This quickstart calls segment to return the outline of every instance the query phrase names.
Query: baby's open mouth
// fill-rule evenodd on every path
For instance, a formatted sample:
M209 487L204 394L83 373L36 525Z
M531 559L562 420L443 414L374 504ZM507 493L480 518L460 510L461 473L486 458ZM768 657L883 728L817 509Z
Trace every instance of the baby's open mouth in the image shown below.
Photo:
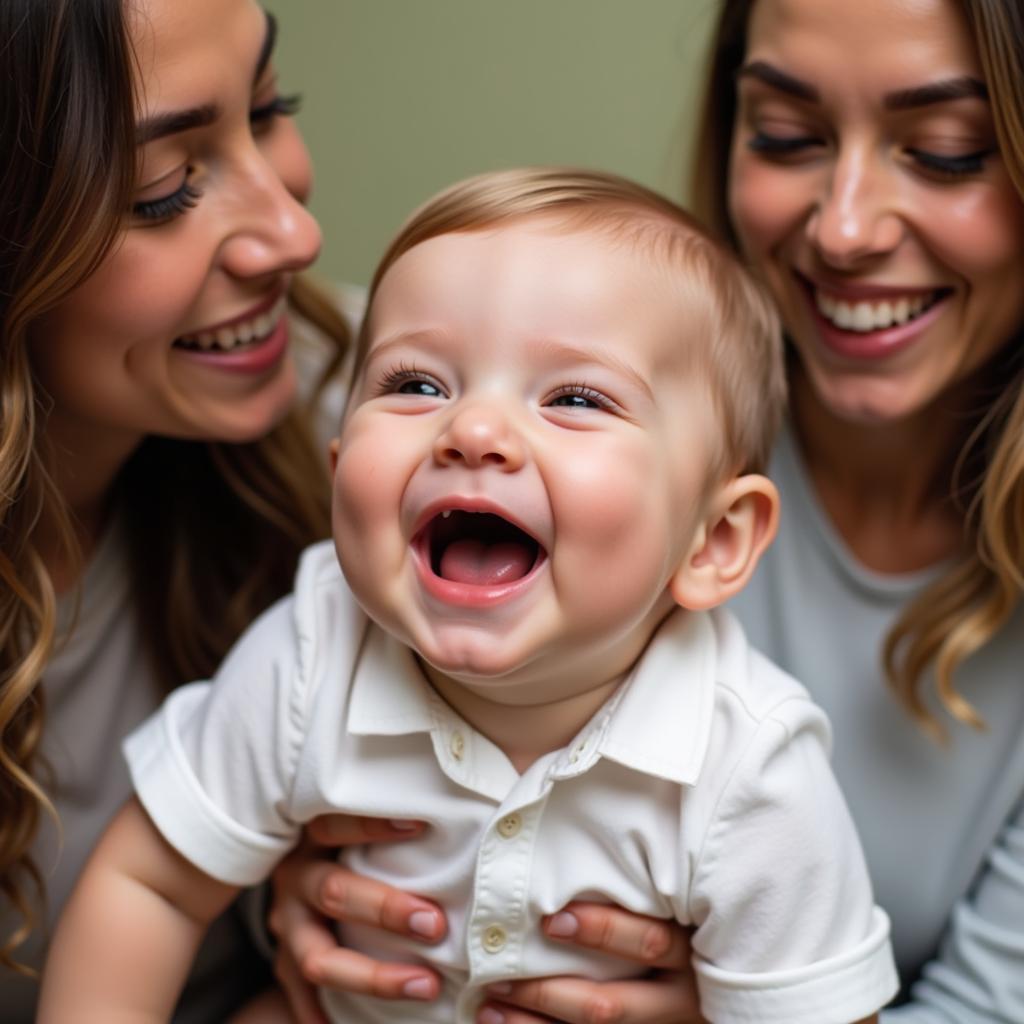
M452 509L435 516L427 525L424 538L431 569L438 577L454 582L479 586L494 586L519 580L529 574L543 555L543 549L537 541L518 527L496 514Z

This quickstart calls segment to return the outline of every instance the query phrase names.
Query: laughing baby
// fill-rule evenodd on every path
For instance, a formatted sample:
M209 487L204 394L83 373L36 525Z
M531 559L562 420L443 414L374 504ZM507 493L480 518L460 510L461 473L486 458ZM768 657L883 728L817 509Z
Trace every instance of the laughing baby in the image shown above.
M885 915L875 906L858 841L828 765L829 726L801 687L749 647L739 626L720 606L744 586L776 529L778 494L761 472L784 402L781 340L771 307L744 269L674 204L609 174L533 168L480 176L452 187L415 212L386 253L372 284L345 416L334 446L334 540L305 552L291 596L268 610L239 642L214 680L181 688L125 745L137 795L104 836L61 922L45 978L41 1022L166 1021L204 927L242 887L262 882L315 816L336 811L429 823L418 841L368 846L344 855L354 870L433 900L446 911L449 931L436 946L348 925L341 941L375 958L429 964L443 980L436 1000L388 1002L323 990L322 1008L334 1022L421 1021L470 1024L493 983L554 974L624 977L631 967L602 953L548 940L539 922L574 899L603 901L689 926L703 1018L721 1024L846 1024L871 1018L896 990Z

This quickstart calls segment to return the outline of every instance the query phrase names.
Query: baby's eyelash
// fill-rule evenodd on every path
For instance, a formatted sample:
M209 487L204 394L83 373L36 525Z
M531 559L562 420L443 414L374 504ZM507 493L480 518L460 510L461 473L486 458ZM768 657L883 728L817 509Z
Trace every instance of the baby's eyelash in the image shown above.
M419 370L415 366L402 363L396 367L381 374L377 382L375 389L376 394L381 395L394 393L399 391L403 385L415 382L420 382L436 390L440 396L444 394L444 388L437 379L430 374Z
M135 202L132 207L133 215L143 220L155 222L162 222L170 220L195 206L203 192L186 178L181 187L169 195L153 200Z
M602 409L614 409L614 403L605 395L583 382L578 382L558 388L547 400L547 404L553 405L563 398L576 398L589 402Z
M276 96L268 103L261 106L252 108L249 115L250 122L254 124L261 124L279 116L294 116L301 109L302 101L302 94L294 94L287 96Z

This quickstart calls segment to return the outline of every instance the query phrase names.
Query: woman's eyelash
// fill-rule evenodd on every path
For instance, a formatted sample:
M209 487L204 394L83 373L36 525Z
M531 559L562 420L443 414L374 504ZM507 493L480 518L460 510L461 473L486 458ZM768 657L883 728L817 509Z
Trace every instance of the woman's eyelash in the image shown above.
M747 142L748 148L753 151L773 155L785 155L795 153L816 144L818 140L812 136L781 137L768 135L757 131Z
M953 178L978 174L983 171L985 158L991 155L994 150L988 149L957 156L945 156L913 148L906 150L911 157L927 170Z
M169 220L183 213L196 205L202 194L201 190L186 178L181 187L169 195L153 200L139 201L134 203L132 207L133 215L143 220L156 221L156 222Z
M302 103L302 97L299 93L286 96L276 96L268 103L250 110L249 118L251 123L258 124L265 122L279 116L293 116L300 110Z

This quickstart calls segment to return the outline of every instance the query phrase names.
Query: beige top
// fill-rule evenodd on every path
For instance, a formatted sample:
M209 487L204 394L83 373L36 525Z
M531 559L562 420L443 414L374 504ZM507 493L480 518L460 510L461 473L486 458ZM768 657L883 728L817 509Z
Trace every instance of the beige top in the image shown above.
M121 739L159 706L162 694L141 648L138 624L128 596L128 572L122 534L115 522L107 532L91 562L82 585L78 619L70 639L50 662L43 684L47 716L43 750L53 770L56 784L50 788L62 825L62 838L49 818L45 818L33 851L46 879L48 897L46 932L38 928L19 950L19 960L40 970L49 934L83 864L104 826L132 791L120 748ZM258 983L269 980L267 966L256 954L240 921L230 911L211 931L175 1021L184 1024L210 1024L224 1020L227 1010ZM34 1020L38 983L6 971L0 973L0 1016L5 1024L29 1024ZM65 635L73 614L72 599L60 602L58 622ZM0 928L8 934L15 923L10 912L0 914Z

